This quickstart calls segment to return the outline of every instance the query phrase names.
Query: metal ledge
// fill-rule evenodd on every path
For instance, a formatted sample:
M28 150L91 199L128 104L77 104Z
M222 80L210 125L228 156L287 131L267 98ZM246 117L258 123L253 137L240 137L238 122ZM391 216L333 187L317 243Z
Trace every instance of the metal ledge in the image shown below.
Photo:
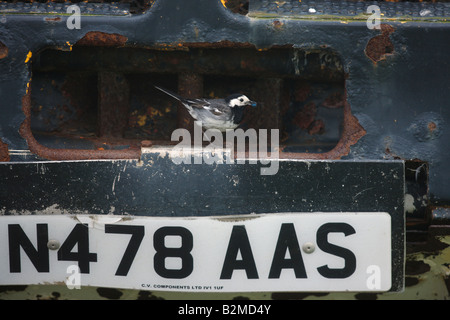
M80 8L81 15L87 15L106 16L104 15L123 16L130 15L130 3L125 3L114 2L110 3L84 3L86 2L73 3L69 2L61 3L50 2L44 3L32 2L34 3L16 2L17 3L0 2L0 14L43 14L66 15L70 15L67 11L68 7L75 4Z
M442 2L433 3L403 2L383 2L369 1L365 2L359 1L334 1L326 0L322 1L304 0L300 2L296 0L281 1L265 0L251 0L249 7L249 17L260 18L279 17L309 19L340 19L345 18L353 20L365 20L371 15L366 12L368 7L375 4L379 6L382 14L382 19L395 19L437 21L446 21L450 15L450 3Z

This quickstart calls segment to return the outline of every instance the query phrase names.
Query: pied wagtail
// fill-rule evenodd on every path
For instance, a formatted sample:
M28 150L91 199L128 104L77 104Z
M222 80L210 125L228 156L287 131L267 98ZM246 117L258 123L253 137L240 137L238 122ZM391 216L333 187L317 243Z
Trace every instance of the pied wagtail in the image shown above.
M186 99L166 89L156 86L154 86L158 89L181 102L186 108L192 117L197 121L201 121L203 129L217 129L223 132L229 129L233 129L237 128L243 118L245 106L249 106L256 107L256 102L250 100L249 98L242 94L233 94L223 99Z

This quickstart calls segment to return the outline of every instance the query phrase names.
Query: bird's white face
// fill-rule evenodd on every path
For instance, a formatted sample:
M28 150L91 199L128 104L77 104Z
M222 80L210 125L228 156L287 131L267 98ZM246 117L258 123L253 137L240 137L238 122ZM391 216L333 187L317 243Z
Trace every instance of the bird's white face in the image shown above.
M243 95L239 96L237 98L231 99L229 103L230 107L235 107L252 106L256 106L256 104L255 102L250 100L247 96Z

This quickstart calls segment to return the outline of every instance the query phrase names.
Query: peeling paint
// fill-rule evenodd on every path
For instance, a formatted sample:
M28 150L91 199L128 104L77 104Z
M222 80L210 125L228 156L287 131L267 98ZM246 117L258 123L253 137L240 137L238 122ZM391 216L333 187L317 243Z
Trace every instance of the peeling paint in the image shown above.
M62 208L61 209L60 205L55 203L55 204L45 208L32 210L15 210L17 209L7 210L6 208L0 209L0 216L5 215L59 215L80 214L88 214L87 210L83 212L82 211L70 209Z
M0 40L0 60L6 58L8 55L9 50L7 46L2 42Z
M394 32L394 28L392 26L385 24L381 24L381 35L378 35L370 39L365 48L365 53L375 64L380 61L385 59L387 55L392 55L394 52L394 46L390 39L389 35Z
M113 33L108 33L96 31L90 31L85 34L81 39L77 41L75 45L80 46L92 46L113 47L122 46L126 43L128 39L124 36L119 34Z
M211 219L223 222L235 222L253 220L261 217L260 215L254 214L250 214L247 216L228 216L216 217L212 217Z
M26 57L25 62L26 63L28 63L30 60L32 56L32 52L30 51L29 51Z
M410 194L405 194L405 212L408 213L413 213L416 209L416 207L414 205L414 201L415 201L414 197Z
M112 224L117 223L121 221L124 221L123 217L115 215L81 215L76 215L73 220L79 221L77 222L87 225L89 229L90 228L101 230L104 230L104 225L107 224Z
M6 162L10 161L9 149L7 144L5 142L4 143L0 137L0 162Z

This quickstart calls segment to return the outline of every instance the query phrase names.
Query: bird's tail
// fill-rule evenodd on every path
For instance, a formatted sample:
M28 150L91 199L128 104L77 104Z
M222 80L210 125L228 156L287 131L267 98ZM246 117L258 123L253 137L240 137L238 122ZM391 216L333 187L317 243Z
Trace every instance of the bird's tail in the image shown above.
M154 87L161 91L174 98L180 101L181 101L185 100L180 96L176 94L169 90L156 86Z

